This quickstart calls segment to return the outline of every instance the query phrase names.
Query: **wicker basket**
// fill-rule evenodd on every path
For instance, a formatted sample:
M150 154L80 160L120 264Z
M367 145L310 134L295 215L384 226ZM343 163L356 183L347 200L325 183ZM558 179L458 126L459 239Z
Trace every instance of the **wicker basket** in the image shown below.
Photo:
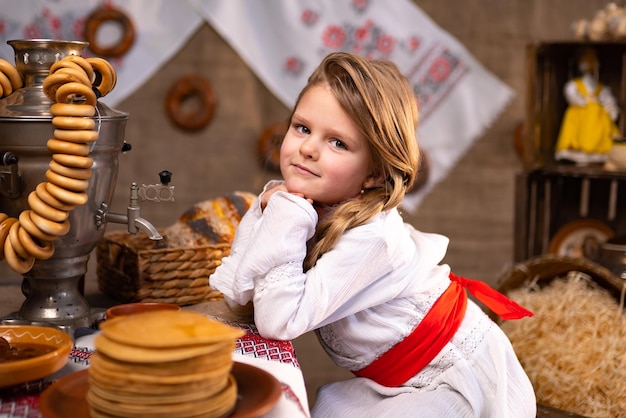
M619 300L624 281L619 278L606 268L585 258L574 258L550 254L546 254L531 258L515 265L503 273L498 280L496 286L499 291L505 294L514 289L521 287L527 282L532 280L536 280L539 286L548 284L553 278L565 276L569 271L578 271L589 275L594 282L611 292L611 294Z
M133 236L124 231L107 232L96 248L97 260L97 280L100 291L124 303L141 301L146 302L160 302L187 305L213 300L222 299L222 294L211 289L209 285L209 277L221 263L221 259L230 253L230 244L218 244L195 247L177 248L155 248L155 242L151 240L143 232Z

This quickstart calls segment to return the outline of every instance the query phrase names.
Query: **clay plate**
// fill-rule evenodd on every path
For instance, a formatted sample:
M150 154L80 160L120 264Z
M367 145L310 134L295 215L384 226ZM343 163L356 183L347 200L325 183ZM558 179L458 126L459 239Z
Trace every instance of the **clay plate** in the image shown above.
M31 358L0 363L0 387L7 387L43 378L63 368L68 361L70 352L73 346L73 341L69 335L58 329L50 327L27 325L2 325L0 329L0 336L7 340L11 345L24 344L40 344L54 347L53 351Z
M561 256L565 256L575 258L579 258L584 257L583 242L587 236L592 236L602 243L613 237L614 233L607 225L600 221L589 219L578 219L570 222L560 228L552 238L549 244L549 252Z
M182 309L179 305L173 304L154 302L138 302L134 303L130 303L112 306L106 310L106 319L110 319L116 317L129 315L151 311L160 310L173 310L177 311Z
M244 363L234 362L232 372L237 382L238 392L236 407L230 418L256 418L270 411L278 401L282 392L280 382L268 372L253 366ZM80 371L63 377L43 391L39 400L39 408L44 418L66 418L70 416L74 418L90 418L86 396L88 385L88 369Z

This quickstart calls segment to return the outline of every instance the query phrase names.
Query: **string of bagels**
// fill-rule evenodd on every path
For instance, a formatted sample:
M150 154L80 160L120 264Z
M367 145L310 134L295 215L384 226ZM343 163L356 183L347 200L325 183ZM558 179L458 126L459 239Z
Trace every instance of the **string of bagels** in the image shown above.
M89 156L92 147L99 137L99 129L94 118L98 98L106 95L115 87L117 76L111 64L100 58L85 58L74 55L69 55L54 63L43 83L44 94L53 101L50 110L55 135L47 141L47 147L52 155L45 178L28 196L29 209L22 211L17 219L0 212L0 260L5 259L10 268L21 275L30 271L35 261L48 259L54 255L54 240L63 236L70 230L69 215L73 208L86 203L88 199L86 192L92 172L93 159ZM23 80L16 67L7 61L0 59L0 98L8 95L23 86Z

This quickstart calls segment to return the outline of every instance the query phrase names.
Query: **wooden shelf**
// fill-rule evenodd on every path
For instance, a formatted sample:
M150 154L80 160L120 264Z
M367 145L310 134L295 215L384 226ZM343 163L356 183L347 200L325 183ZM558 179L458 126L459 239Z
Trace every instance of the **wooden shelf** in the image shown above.
M551 252L551 245L558 234L572 225L592 223L605 226L616 236L626 236L626 171L606 171L601 164L582 166L557 162L554 158L554 150L562 119L567 107L562 87L577 73L574 58L578 49L584 46L591 46L596 49L600 65L599 80L611 88L622 112L626 112L626 42L554 42L532 44L527 47L527 85L525 135L523 139L523 172L518 175L515 194L516 207L515 220L515 261L522 261L531 257ZM618 126L624 137L626 116L622 114L618 120Z

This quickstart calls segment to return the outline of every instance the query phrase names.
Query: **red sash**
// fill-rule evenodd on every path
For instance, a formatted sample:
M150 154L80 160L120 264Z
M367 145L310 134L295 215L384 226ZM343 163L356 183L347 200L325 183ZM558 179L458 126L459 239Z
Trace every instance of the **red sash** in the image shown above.
M450 273L451 284L443 293L415 329L409 335L363 369L353 372L357 376L370 378L380 384L389 387L396 387L401 385L429 364L452 338L458 329L464 317L468 298L465 288L475 297L504 320L519 319L534 314L483 282L460 277Z

